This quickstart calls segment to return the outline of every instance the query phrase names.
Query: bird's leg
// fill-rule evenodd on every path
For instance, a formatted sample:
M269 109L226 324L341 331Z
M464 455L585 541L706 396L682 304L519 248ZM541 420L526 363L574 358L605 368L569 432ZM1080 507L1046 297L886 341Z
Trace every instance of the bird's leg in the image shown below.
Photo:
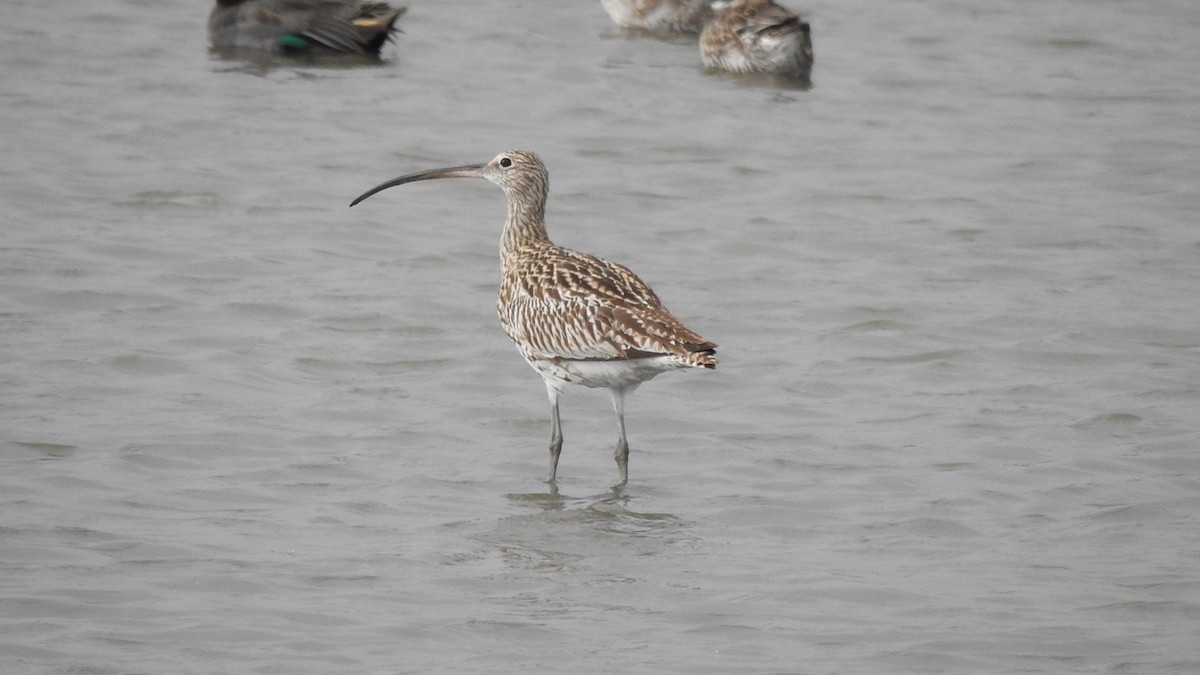
M617 416L619 436L615 452L615 459L619 469L620 480L616 487L626 486L628 478L628 468L629 446L627 441L624 417L624 403L626 395L634 389L635 387L618 387L610 389L613 406Z
M556 481L556 472L563 441L561 426L558 400L561 390L549 382L546 383L548 396L551 407L551 436L549 444L550 460L547 482L553 485Z

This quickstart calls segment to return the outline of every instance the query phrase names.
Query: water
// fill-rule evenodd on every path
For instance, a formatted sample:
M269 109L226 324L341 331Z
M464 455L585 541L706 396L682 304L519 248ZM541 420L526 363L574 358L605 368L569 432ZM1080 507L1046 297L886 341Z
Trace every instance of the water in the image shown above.
M3 234L0 252L0 670L17 673L625 672L632 673L1190 673L1200 669L1200 522L1200 228L1199 9L1191 2L807 2L818 57L811 92L701 72L694 46L619 34L596 2L413 2L381 67L271 67L217 59L205 50L205 2L63 1L11 5L0 28ZM485 181L444 181L400 187L349 210L354 195L402 172L486 160L510 146L539 150L552 171L549 229L558 242L622 262L639 272L689 325L722 346L720 369L665 375L630 397L631 485L615 495L614 424L604 393L573 389L564 400L565 444L557 496L543 484L549 419L542 386L503 337L493 313L504 197Z

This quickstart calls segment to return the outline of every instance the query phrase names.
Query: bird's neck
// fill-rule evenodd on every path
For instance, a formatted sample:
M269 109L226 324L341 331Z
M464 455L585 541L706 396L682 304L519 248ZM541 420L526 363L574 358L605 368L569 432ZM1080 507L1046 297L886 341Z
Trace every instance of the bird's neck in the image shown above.
M508 217L501 238L500 250L502 259L508 259L521 249L550 243L544 224L544 200L526 200L509 198L508 203Z

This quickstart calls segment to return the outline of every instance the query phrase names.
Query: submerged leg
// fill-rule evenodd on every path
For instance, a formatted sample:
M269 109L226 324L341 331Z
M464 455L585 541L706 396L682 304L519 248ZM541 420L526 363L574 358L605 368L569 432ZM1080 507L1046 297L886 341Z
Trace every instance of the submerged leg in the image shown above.
M549 443L550 460L547 483L555 484L557 467L563 441L560 418L558 400L561 390L548 382L546 383L548 396L551 407L551 437Z
M635 389L637 385L630 387L621 387L610 389L610 394L618 422L619 436L615 452L615 459L619 469L620 479L618 486L623 486L627 484L628 476L628 468L629 446L627 441L624 417L624 404L626 395Z

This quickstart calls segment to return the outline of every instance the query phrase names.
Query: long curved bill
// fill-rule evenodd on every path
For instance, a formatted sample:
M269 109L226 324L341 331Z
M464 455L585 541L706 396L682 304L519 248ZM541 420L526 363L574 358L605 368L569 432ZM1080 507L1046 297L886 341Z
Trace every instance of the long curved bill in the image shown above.
M350 205L352 207L371 196L388 188L412 182L434 179L447 178L461 178L466 177L481 178L486 164L475 164L417 172L398 177L381 184L362 194L352 201Z

